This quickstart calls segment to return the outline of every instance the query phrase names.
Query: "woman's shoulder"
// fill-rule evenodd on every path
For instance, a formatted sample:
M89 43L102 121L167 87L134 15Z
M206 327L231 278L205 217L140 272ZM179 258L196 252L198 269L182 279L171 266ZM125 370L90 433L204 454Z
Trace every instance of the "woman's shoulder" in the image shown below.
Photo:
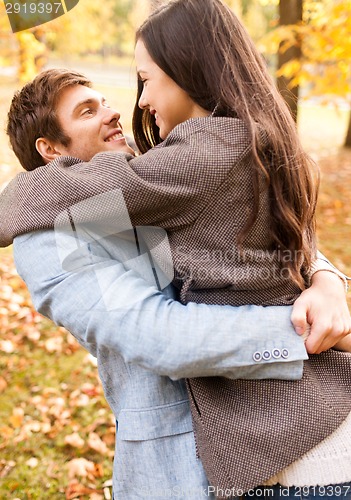
M236 118L226 117L208 116L189 119L176 126L170 133L162 145L167 146L180 140L189 143L200 145L205 142L215 143L219 145L229 144L233 147L248 145L250 141L249 129L243 120Z

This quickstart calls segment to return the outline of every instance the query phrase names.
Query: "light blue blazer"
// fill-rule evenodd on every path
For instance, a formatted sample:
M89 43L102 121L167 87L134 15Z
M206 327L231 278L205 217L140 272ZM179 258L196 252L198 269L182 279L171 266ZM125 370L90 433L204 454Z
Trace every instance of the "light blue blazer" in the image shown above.
M307 358L303 340L296 335L290 321L291 308L250 306L239 307L200 305L191 302L185 306L172 299L172 288L168 287L163 293L139 276L145 274L127 263L121 255L115 252L116 242L109 238L93 243L78 235L65 235L59 239L53 230L30 233L16 238L14 244L15 262L19 273L27 284L35 306L39 312L68 329L89 352L97 357L98 367L106 398L116 418L117 428L113 480L114 498L123 500L167 498L182 498L196 500L203 497L214 498L200 462L196 456L190 411L184 377L225 376L233 378L268 378L297 379L302 376L302 360Z

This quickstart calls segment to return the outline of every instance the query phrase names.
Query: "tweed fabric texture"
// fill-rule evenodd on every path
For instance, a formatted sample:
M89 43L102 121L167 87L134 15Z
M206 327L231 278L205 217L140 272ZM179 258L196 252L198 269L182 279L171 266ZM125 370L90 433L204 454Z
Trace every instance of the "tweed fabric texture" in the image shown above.
M243 253L239 253L235 244L237 234L245 223L252 206L252 174L254 169L248 131L242 121L233 118L209 117L190 120L176 127L162 144L140 157L116 153L99 153L87 164L66 156L31 172L19 174L0 197L0 245L9 245L15 236L38 229L52 229L55 224L106 224L106 218L119 217L119 207L114 205L112 196L100 197L102 193L121 190L133 225L155 225L167 230L172 251L176 283L180 288L181 300L219 304L287 305L293 302L300 290L284 274L277 254L269 251L272 243L269 228L270 215L267 190L262 178L260 188L260 205L257 220L244 243ZM212 484L255 486L285 467L336 429L351 410L350 393L345 389L335 401L334 396L340 394L340 383L350 375L349 359L334 367L338 376L326 384L324 356L311 363L307 361L304 379L297 383L279 381L255 382L237 382L222 378L193 379L188 382L195 431L200 456ZM293 446L287 447L286 436L299 435L302 428L310 435L307 440L295 440ZM317 425L310 424L315 405L319 412ZM247 438L253 433L262 437L256 442ZM314 369L313 384L308 374ZM81 203L88 199L98 203ZM238 417L233 418L233 407ZM232 437L238 432L237 442ZM319 362L324 369L317 370ZM162 269L162 252L159 259Z
M350 412L351 390L351 354L331 350L319 355L313 355L305 363L303 380L291 382L274 380L251 381L239 380L234 381L223 378L198 378L189 380L193 418L196 426L196 437L199 454L210 482L220 490L231 490L239 494L261 484L275 474L278 468L282 470L329 435L343 422Z
M291 304L300 290L284 275L278 253L268 251L272 244L269 228L269 210L268 193L262 177L260 208L256 222L247 238L241 255L236 247L236 236L245 223L252 208L252 177L254 168L248 133L243 122L234 118L209 117L190 120L176 127L162 144L137 159L123 153L99 153L87 164L65 156L33 171L19 174L2 193L0 200L1 221L0 226L0 246L6 246L12 243L14 237L32 230L53 228L56 217L62 212L69 212L73 205L105 192L121 189L133 225L150 225L159 226L167 230L171 244L176 284L180 288L182 302L240 305L251 304L264 305ZM99 200L96 204L82 205L74 218L75 224L102 223L109 212L111 216L119 217L118 207L106 207L104 202Z

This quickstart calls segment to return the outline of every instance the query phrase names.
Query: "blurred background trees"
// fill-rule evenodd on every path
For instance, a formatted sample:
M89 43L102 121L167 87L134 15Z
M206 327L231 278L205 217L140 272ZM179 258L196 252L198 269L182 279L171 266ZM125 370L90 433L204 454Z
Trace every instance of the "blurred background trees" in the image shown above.
M302 4L301 19L298 23L282 23L261 40L264 50L271 55L279 52L278 79L283 79L287 87L297 96L296 90L299 86L304 88L304 97L318 99L322 103L332 103L336 106L350 106L351 102L351 1L311 0L281 0L280 4L284 5L284 9L280 8L281 14L288 4ZM345 141L345 146L351 147L351 117ZM291 14L295 6L291 5ZM296 114L298 108L293 108Z
M271 69L277 76L277 84L296 118L298 112L299 87L301 98L315 99L338 106L350 106L351 96L351 0L226 0L227 4L239 15L264 54ZM85 58L109 62L122 57L132 58L135 30L151 10L167 0L105 0L102 4L92 0L80 0L79 4L65 15L40 27L13 35L2 2L0 4L0 59L1 69L16 66L18 79L21 84L30 79L53 57L65 63ZM345 143L351 147L351 119Z

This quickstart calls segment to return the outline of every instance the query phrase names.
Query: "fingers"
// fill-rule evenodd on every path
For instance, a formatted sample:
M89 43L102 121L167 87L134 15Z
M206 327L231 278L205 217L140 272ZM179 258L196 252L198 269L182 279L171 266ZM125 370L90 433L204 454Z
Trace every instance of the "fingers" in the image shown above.
M335 293L326 293L324 287L321 292L319 287L311 287L305 290L295 302L291 316L291 320L296 332L300 335L307 335L309 325L311 325L311 330L306 342L306 349L309 354L318 354L331 348L350 332L351 321L350 314L346 301L344 291Z
M330 337L332 329L325 326L321 328L317 327L312 325L311 331L309 336L305 344L306 349L309 354L318 354L331 347L336 342L330 340Z
M349 318L342 318L338 317L333 319L329 324L320 317L312 325L310 334L305 344L307 352L311 354L318 354L331 348L349 333L350 329Z
M302 335L306 333L308 325L307 320L307 305L306 301L302 301L298 299L295 302L291 316L291 321L294 327L297 334Z

